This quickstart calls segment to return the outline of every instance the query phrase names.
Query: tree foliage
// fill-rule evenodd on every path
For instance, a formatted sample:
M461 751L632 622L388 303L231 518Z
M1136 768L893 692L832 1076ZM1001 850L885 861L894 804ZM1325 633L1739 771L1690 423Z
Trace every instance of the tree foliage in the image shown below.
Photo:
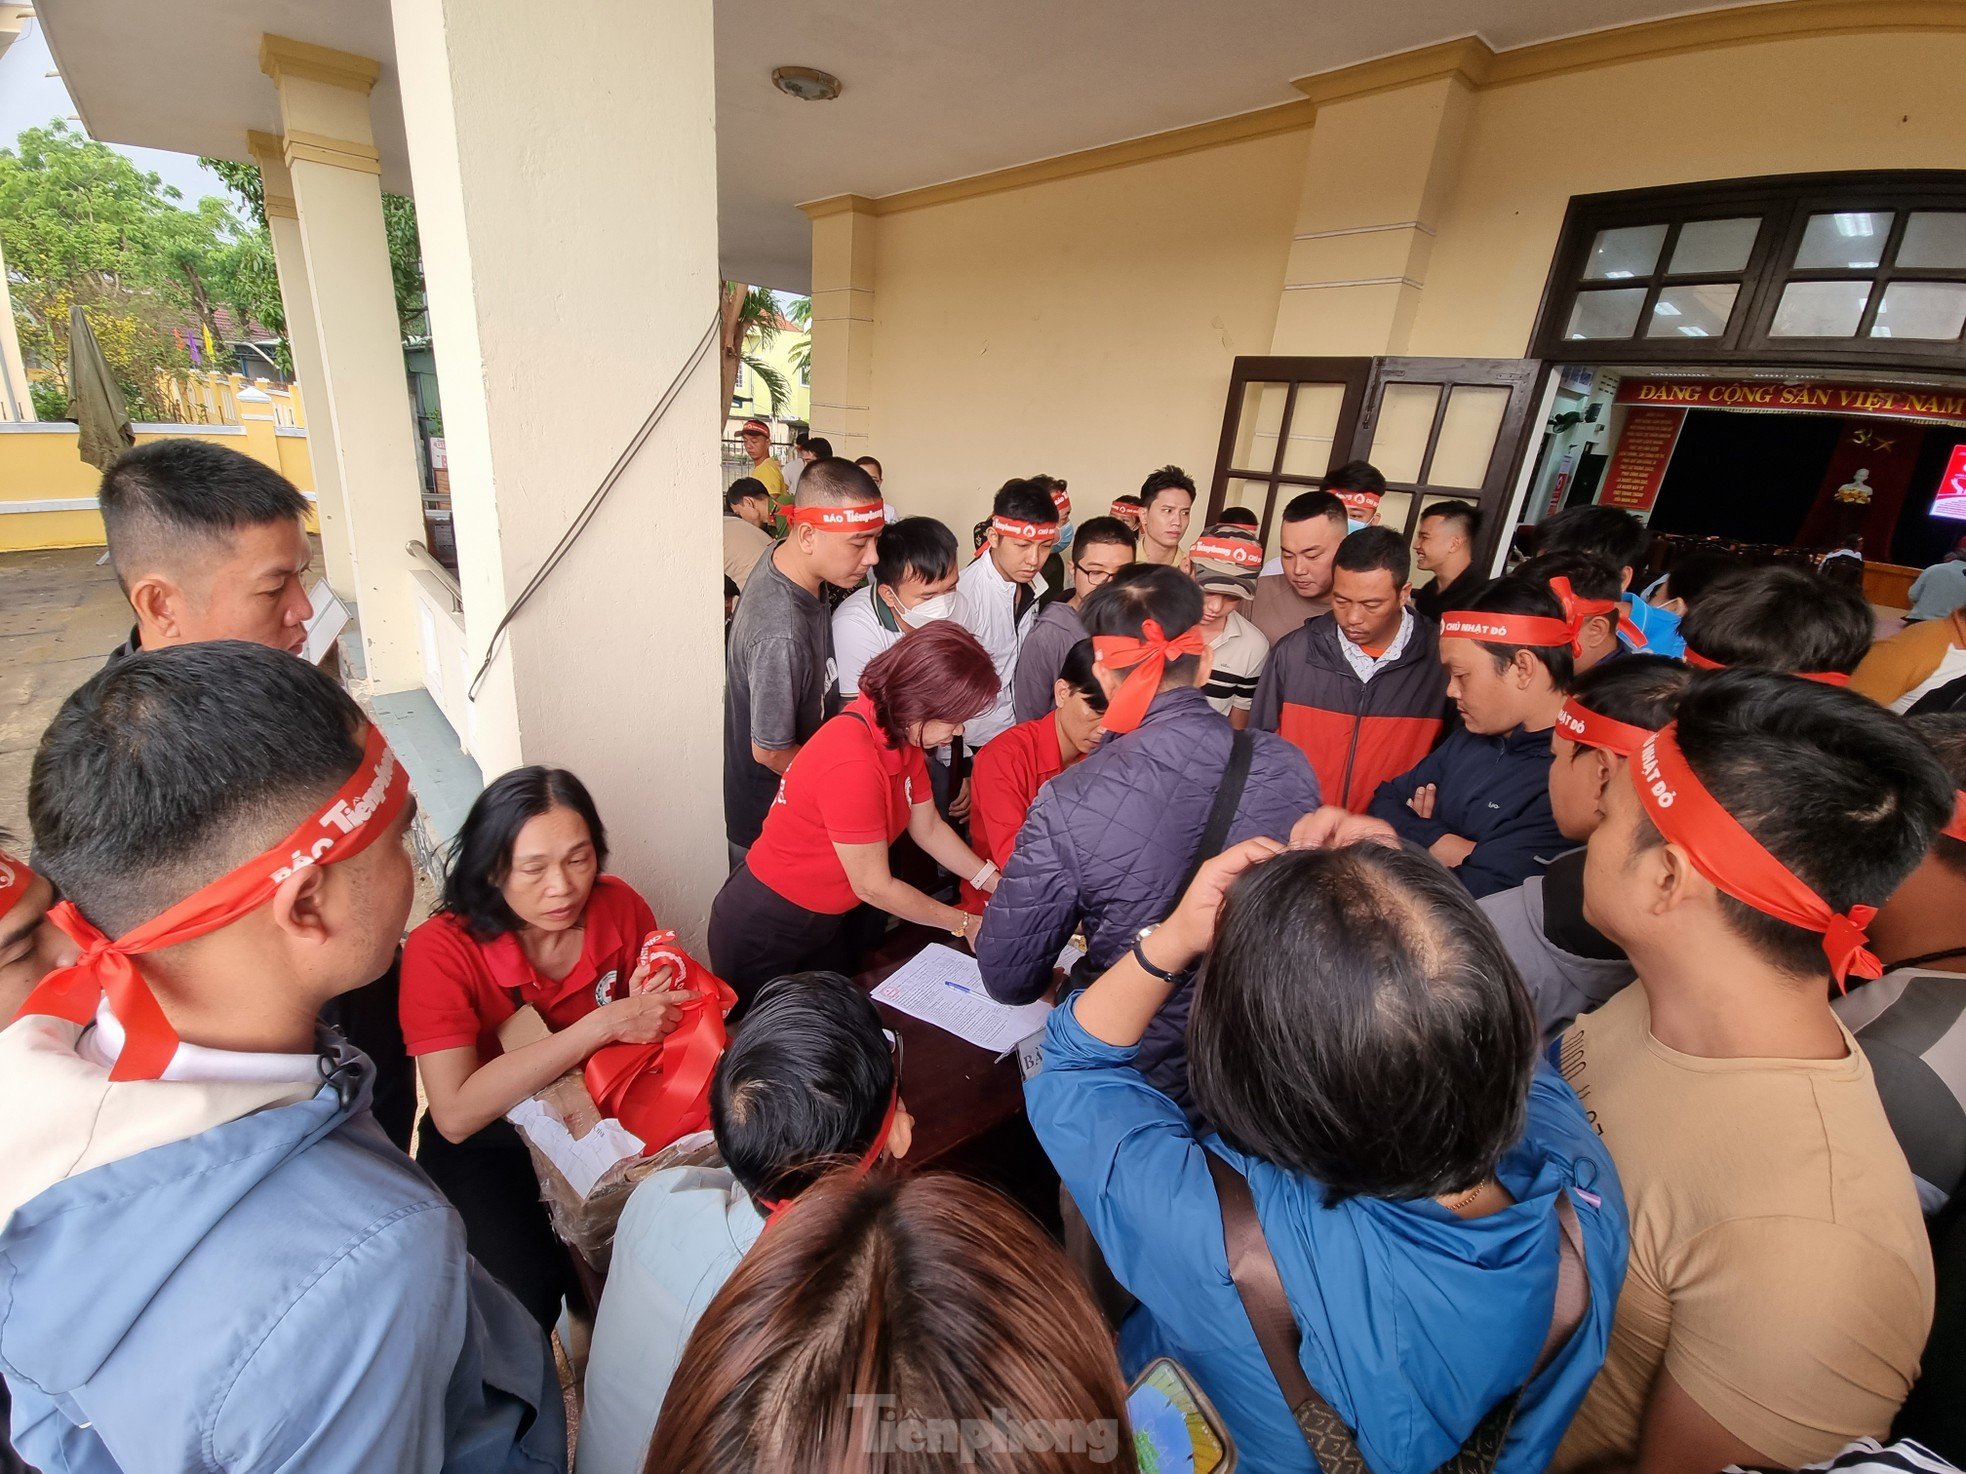
M774 415L790 400L791 390L783 374L746 349L748 343L754 336L759 347L768 346L777 336L781 320L776 300L770 289L724 281L720 294L722 397L719 408L719 425L729 414L740 364L750 368L766 388Z

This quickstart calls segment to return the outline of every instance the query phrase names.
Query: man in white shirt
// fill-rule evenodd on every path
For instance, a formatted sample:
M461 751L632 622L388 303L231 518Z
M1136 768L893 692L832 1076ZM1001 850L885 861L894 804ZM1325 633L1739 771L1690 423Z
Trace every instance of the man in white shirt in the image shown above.
M795 1198L837 1161L857 1162L864 1173L882 1156L903 1157L911 1144L913 1122L900 1103L899 1059L870 998L835 974L804 973L774 982L761 991L717 1066L711 1089L711 1120L724 1167L678 1167L654 1173L635 1189L619 1221L608 1283L598 1310L587 1372L577 1460L577 1474L635 1474L642 1469L659 1411L697 1320L764 1229L770 1212Z
M1263 562L1262 545L1242 526L1219 524L1206 529L1189 550L1190 574L1203 592L1203 617L1199 627L1211 650L1211 665L1201 690L1212 706L1240 730L1248 725L1255 692L1270 650L1269 640L1237 610L1255 597L1258 570Z
M934 518L912 517L891 523L880 532L872 580L848 596L832 616L834 650L843 701L858 696L860 675L870 661L897 642L906 633L929 622L952 616L957 579L956 540L951 531Z
M976 637L990 655L1001 683L997 698L984 714L966 723L965 738L970 749L975 751L1014 723L1013 679L1018 653L1036 618L1040 598L1049 586L1039 572L1056 544L1059 529L1050 492L1032 480L1011 480L997 492L982 552L957 580L954 619Z

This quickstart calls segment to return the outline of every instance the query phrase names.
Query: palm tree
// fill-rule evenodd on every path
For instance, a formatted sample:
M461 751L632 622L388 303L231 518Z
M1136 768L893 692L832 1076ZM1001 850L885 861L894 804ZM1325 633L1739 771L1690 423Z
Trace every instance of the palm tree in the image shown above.
M787 316L802 329L805 335L804 341L796 345L789 356L794 371L809 379L811 352L811 323L812 303L810 295L795 300L788 309Z
M740 365L749 367L766 387L774 415L790 397L790 389L783 375L745 348L754 333L759 347L767 346L776 338L781 318L775 298L769 289L725 281L720 289L722 397L719 408L719 425L728 414Z

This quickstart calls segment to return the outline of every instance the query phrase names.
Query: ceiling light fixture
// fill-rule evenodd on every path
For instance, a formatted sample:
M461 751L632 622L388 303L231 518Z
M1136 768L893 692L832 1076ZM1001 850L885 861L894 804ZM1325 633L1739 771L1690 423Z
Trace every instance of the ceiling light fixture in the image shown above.
M827 72L803 66L783 66L774 68L771 75L774 86L789 96L805 101L822 101L835 99L841 94L842 84L838 78Z

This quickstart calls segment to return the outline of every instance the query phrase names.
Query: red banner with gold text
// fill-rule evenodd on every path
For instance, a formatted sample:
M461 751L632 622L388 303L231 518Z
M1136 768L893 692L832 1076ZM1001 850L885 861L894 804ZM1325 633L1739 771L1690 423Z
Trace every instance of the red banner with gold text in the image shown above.
M1627 410L1620 437L1600 486L1597 503L1641 513L1650 511L1656 501L1668 465L1685 418L1684 411L1637 404Z
M1620 405L1655 406L1677 410L1700 408L1725 410L1870 416L1966 424L1966 391L1905 386L1714 379L1689 380L1625 378L1618 387L1614 400Z

